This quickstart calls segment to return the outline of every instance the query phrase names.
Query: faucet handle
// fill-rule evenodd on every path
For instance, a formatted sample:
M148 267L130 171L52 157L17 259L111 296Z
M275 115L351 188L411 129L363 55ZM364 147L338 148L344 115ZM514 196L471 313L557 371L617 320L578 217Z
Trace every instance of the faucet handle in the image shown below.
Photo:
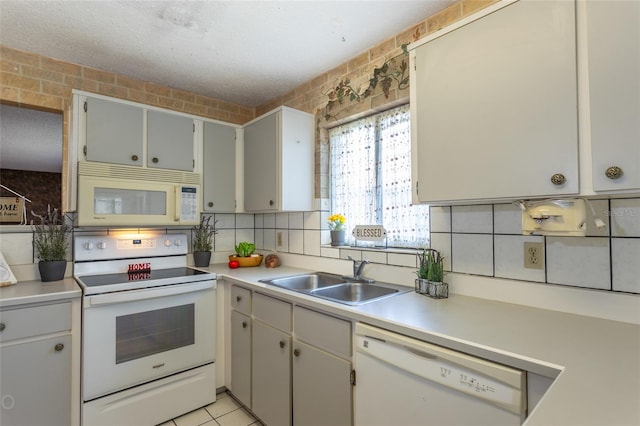
M358 261L356 260L350 255L347 256L349 260L356 262Z

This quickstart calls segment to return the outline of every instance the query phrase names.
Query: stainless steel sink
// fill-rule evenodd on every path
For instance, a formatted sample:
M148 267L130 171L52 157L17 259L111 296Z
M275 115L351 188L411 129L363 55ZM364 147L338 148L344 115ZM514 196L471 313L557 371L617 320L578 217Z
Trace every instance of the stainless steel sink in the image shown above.
M260 280L260 282L329 300L349 305L358 305L378 300L410 291L397 286L357 282L350 282L349 277L342 276L323 272L315 272L313 273L282 277L265 280Z
M297 275L293 276L277 278L269 280L259 280L261 282L297 291L309 291L329 286L346 283L345 279L339 275L332 274L321 272L316 272L314 273Z
M341 303L352 305L357 305L392 296L401 293L398 289L386 287L374 284L352 283L348 283L315 290L311 292L312 295Z

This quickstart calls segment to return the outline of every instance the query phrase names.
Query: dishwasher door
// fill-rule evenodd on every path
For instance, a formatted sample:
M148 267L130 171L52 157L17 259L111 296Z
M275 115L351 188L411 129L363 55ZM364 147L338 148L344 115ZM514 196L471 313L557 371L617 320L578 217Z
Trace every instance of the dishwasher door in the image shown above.
M356 327L356 343L355 366L357 377L354 393L354 418L356 426L425 425L521 425L526 415L526 377L525 372L377 328L358 323Z

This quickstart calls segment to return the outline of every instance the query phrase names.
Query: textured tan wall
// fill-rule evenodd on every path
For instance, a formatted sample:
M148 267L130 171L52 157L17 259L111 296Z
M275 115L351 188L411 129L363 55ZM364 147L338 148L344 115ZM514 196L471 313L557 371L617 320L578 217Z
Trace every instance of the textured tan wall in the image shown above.
M335 120L325 121L322 111L329 100L328 93L340 82L348 78L354 88L366 88L375 68L380 67L391 58L403 59L402 45L418 40L463 18L499 0L460 0L436 14L427 18L397 35L380 43L348 61L318 76L284 95L256 108L256 117L279 106L287 106L316 114L317 128L315 155L315 197L328 198L328 143L327 128L336 124ZM409 89L397 90L393 86L387 98L379 88L373 94L362 102L346 102L339 110L338 119L342 122L376 111L387 109L395 105L408 102ZM375 23L371 23L373 32L375 29Z
M327 104L329 91L346 78L350 79L353 87L366 87L374 69L390 59L402 55L401 45L420 39L498 0L460 0L449 7L327 72L320 75L284 95L254 109L144 81L83 66L64 62L0 45L0 101L8 103L63 112L63 192L66 188L67 153L71 104L71 90L76 89L146 104L232 123L243 124L260 115L282 105L302 110L315 114ZM407 102L409 94L408 89L398 91L392 88L388 98L379 90L363 102L348 103L342 107L340 118L348 118L387 108L395 104ZM326 128L335 122L327 122L321 117L317 117L316 170L315 197L328 197L328 144ZM376 28L373 22L372 31Z

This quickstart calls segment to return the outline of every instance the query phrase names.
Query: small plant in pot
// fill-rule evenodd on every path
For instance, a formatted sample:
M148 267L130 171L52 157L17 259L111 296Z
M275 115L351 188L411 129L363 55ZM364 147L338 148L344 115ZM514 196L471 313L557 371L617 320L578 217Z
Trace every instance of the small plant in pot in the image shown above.
M242 267L257 266L261 264L264 255L254 253L255 249L255 244L247 242L239 242L235 247L236 255L229 255L229 267Z
M210 263L214 235L218 233L215 227L217 220L214 220L212 225L211 222L211 216L202 216L199 224L192 228L193 234L192 239L194 263L196 267L208 267Z
M40 260L38 264L42 282L58 281L63 279L66 271L67 262L66 257L68 245L68 237L72 228L64 222L64 218L60 214L57 208L52 209L49 205L46 213L41 215L31 212L39 221L36 225L32 219L31 224L33 235L33 241L34 247Z
M444 283L444 258L436 249L425 249L417 255L419 262L419 268L416 272L417 278L415 281L415 288L416 292L427 295L434 298L444 298L448 297L448 284Z

